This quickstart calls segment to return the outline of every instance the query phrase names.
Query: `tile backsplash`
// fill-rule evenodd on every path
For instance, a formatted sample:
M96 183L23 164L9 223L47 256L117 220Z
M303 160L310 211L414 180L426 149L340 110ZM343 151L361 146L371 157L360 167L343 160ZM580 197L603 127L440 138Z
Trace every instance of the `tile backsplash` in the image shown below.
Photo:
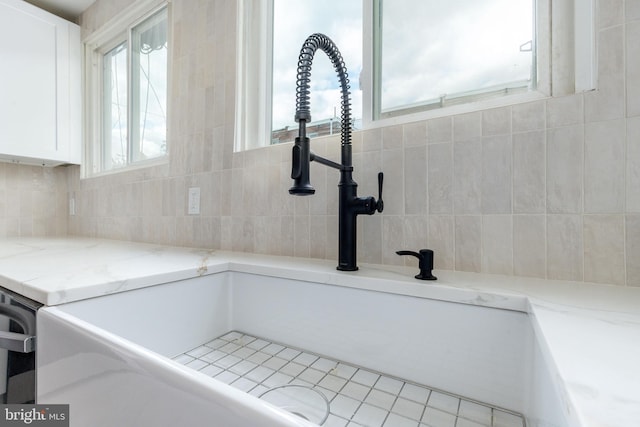
M639 0L600 0L598 11L599 90L590 92L396 126L368 130L354 133L354 163L360 195L377 195L376 172L385 171L385 213L359 218L359 261L386 264L416 263L411 257L396 257L395 250L431 247L435 252L435 268L640 286L640 13ZM36 201L52 196L39 186L53 184L64 196L44 204L57 206L54 228L42 225L40 202L21 200L20 210L31 214L31 233L68 234L282 255L337 259L337 172L318 165L312 165L312 182L318 191L314 197L290 197L290 144L233 153L235 70L235 0L173 0L173 59L169 131L169 159L166 165L81 180L79 166L49 171L7 167L6 178L20 176L20 185L26 185ZM79 19L85 35L96 29L132 1L99 0ZM312 147L319 155L339 159L339 141L333 137L313 140ZM187 188L201 187L201 215L187 215ZM23 221L11 205L5 185L5 223ZM76 199L76 214L59 221L72 194ZM39 183L42 173L48 183Z

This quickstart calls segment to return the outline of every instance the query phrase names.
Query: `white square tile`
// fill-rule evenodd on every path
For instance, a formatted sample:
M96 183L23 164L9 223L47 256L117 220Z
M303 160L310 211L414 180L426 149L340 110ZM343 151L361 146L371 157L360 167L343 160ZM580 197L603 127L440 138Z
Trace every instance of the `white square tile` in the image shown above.
M244 375L258 366L258 365L252 362L245 360L243 360L229 368L230 371L239 375L242 376Z
M368 394L370 390L370 388L354 382L350 381L340 391L340 393L352 398L363 401Z
M459 417L457 420L456 427L486 427L492 425L490 424L485 424Z
M383 425L385 427L418 427L418 421L409 419L393 413L390 413Z
M194 357L192 357L186 354L181 354L181 355L174 357L173 360L181 364L185 365L190 362L194 360Z
M255 388L258 384L248 379L242 377L231 383L231 386L244 392L248 392Z
M316 390L325 396L329 402L330 401L332 400L336 397L337 393L331 390L318 386L314 386L313 389Z
M220 359L215 362L216 365L225 369L227 369L232 366L241 361L242 359L232 355L228 355Z
M258 367L247 373L246 377L256 382L260 383L262 382L272 375L275 371L266 367L262 366L258 366Z
M256 352L257 351L248 347L242 347L232 353L235 356L239 357L243 359L247 359L250 356Z
M460 399L455 397L434 391L431 394L427 403L427 406L441 410L449 413L455 415L457 414L460 401Z
M302 365L295 362L290 362L284 366L280 369L280 372L295 377L297 376L306 369L306 367Z
M199 370L208 365L210 365L208 363L202 360L198 359L195 359L185 365L186 366L190 368L195 370Z
M333 414L329 414L328 418L327 419L323 425L325 427L344 427L348 424L348 420L345 419L337 416Z
M337 367L333 369L331 373L337 376L347 379L351 379L356 371L359 369L343 363L338 363Z
M256 350L260 350L270 344L268 343L270 342L261 339L257 339L246 345L248 347Z
M200 370L200 372L212 377L214 377L224 371L223 370L223 369L218 367L214 365L210 365Z
M234 352L240 348L240 346L239 345L232 342L230 342L219 348L219 350L224 352L230 354Z
M201 359L210 363L213 363L218 360L224 358L222 357L227 357L227 353L217 350L215 350L201 357Z
M297 385L305 387L312 388L316 387L316 385L306 381L302 380L298 378L294 378L290 383L292 385Z
M290 348L286 348L277 354L280 358L290 361L297 357L301 352L298 350Z
M396 395L400 393L404 383L401 381L385 376L381 376L378 380L374 386L374 388Z
M205 346L200 346L186 353L186 354L195 358L198 358L212 351L213 350L209 347Z
M372 389L366 398L365 402L387 410L391 409L396 399L396 396L390 394L376 389Z
M493 410L493 427L523 427L524 425L523 421L521 417L498 410Z
M400 396L405 398L419 403L426 404L428 398L431 390L427 388L408 383L405 383L400 393Z
M318 358L318 356L312 354L306 353L303 352L294 358L293 361L306 366L311 366Z
M351 419L351 418L362 402L339 394L330 402L330 411L334 414L347 419Z
M258 385L250 391L249 390L249 394L254 396L259 397L270 389L270 388L267 387L262 385Z
M288 384L294 379L292 376L287 375L280 372L276 372L269 377L265 380L264 380L262 384L270 388L281 386Z
M246 346L248 345L257 339L256 337L249 335L245 334L235 341L235 343L242 346Z
M272 343L261 349L262 352L269 354L274 355L278 353L283 350L284 350L285 347L281 345L273 343Z
M222 382L226 384L230 384L235 381L239 378L239 376L231 372L227 371L222 371L219 375L215 376L215 379Z
M439 410L428 406L425 410L422 420L422 423L429 427L454 427L456 423L456 416Z
M301 373L298 377L300 379L308 382L315 385L319 383L320 381L326 374L322 372L312 368L307 368L306 370Z
M287 364L287 361L276 356L275 356L271 358L262 363L262 365L277 371Z
M232 331L220 337L220 339L223 339L227 341L233 341L242 337L243 334L242 334L238 332Z
M391 411L395 413L403 416L409 418L419 421L421 418L425 408L425 406L409 400L399 397L394 404Z
M347 380L330 374L328 374L317 384L335 392L339 392L343 387L346 384Z
M489 407L465 400L461 400L458 415L467 419L475 421L481 423L490 425L492 416L491 412L491 408Z
M368 426L381 426L388 414L388 411L382 409L368 404L364 402L358 409L352 419L352 421Z
M217 338L205 344L205 345L213 349L217 349L227 344L228 342L219 338Z
M253 362L257 364L261 364L272 357L271 355L264 353L260 351L258 351L247 357L247 360Z
M359 383L366 386L372 387L376 382L381 375L376 374L372 372L361 369L359 369L354 375L351 380Z
M320 358L314 362L311 366L316 369L326 373L327 372L331 371L333 369L337 366L337 362L335 361L324 358Z

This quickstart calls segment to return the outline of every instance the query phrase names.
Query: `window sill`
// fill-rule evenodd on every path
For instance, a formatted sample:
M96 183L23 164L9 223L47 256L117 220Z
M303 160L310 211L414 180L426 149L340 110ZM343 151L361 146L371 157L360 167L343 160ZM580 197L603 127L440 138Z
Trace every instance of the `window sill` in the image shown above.
M93 173L89 173L85 170L82 175L81 179L88 179L97 178L124 173L139 171L145 169L149 169L161 166L168 166L169 162L169 155L155 158L130 164L122 167Z
M549 96L539 91L529 91L529 92L499 97L461 104L448 106L436 109L427 110L419 112L374 120L363 121L363 130L380 128L390 126L403 124L432 119L446 117L485 110L493 108L497 108L515 105L549 98Z

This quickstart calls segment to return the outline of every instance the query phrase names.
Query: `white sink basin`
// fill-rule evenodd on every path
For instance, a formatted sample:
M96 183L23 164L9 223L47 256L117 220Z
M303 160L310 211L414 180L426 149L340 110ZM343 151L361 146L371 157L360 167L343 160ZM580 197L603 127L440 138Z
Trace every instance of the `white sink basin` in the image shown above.
M38 313L38 403L71 403L71 425L111 426L117 425L155 426L202 425L239 426L303 426L310 423L172 360L176 356L233 330L251 334L373 370L524 414L530 426L567 426L548 366L543 359L527 313L517 311L438 301L412 296L227 271L192 279L46 308Z

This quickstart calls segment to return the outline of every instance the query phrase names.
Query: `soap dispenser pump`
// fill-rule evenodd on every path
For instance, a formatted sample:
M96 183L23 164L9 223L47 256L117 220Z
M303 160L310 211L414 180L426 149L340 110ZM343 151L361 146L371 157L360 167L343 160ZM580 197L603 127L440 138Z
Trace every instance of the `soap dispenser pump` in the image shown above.
M432 275L434 254L433 250L427 249L421 249L419 253L412 251L397 251L396 254L401 256L404 255L416 256L419 260L419 265L420 273L414 277L417 279L424 280L437 280L437 277Z

